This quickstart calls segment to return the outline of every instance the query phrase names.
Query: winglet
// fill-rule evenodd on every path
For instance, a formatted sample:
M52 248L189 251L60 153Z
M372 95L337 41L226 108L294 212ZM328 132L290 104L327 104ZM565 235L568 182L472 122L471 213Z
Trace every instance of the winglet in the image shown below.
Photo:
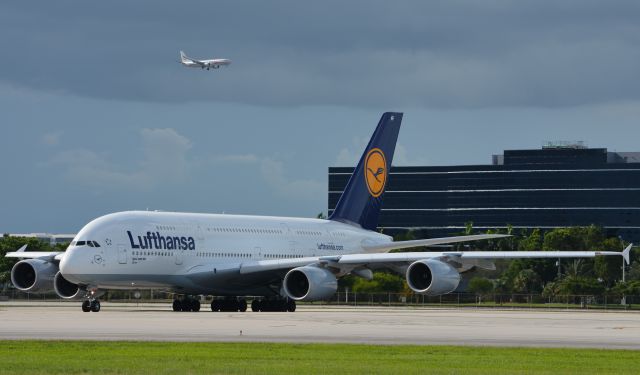
M627 265L631 264L630 263L630 252L632 248L633 244L629 244L629 246L623 250L621 254L623 258Z
M28 245L26 244L24 245L19 249L15 252L24 252L26 249Z

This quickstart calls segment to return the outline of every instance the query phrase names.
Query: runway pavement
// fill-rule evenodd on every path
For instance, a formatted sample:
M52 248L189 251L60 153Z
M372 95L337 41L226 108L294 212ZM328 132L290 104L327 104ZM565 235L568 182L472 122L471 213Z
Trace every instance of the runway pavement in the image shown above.
M169 305L111 304L104 302L100 313L82 313L78 303L26 304L0 303L0 339L47 339L189 341L330 342L384 344L490 345L497 346L578 347L640 349L640 312L549 311L512 310L371 308L357 307L301 307L294 313L215 313L203 310L197 313L178 313L171 311Z

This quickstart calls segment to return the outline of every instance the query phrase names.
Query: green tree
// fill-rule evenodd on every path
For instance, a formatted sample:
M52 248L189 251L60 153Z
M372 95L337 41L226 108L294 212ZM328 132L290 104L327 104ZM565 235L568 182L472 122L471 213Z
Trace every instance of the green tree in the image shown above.
M594 268L595 276L603 281L607 287L611 287L622 278L622 261L617 257L596 257L594 260ZM605 251L618 251L622 250L623 245L622 241L615 237L613 238L609 238L602 241L602 247L597 250Z
M538 251L543 249L543 236L540 229L536 228L529 234L524 233L522 237L518 243L518 250L523 251Z
M374 272L374 276L371 281L361 278L356 278L352 287L353 291L359 293L399 293L403 291L404 287L404 278L395 274L384 272Z
M628 281L624 283L620 282L614 286L611 290L612 294L619 296L628 295L640 296L640 280L636 280L634 281Z
M597 279L581 276L577 276L569 275L558 282L557 289L557 293L561 295L600 295L604 293L605 287L596 280Z
M636 262L632 262L630 266L629 266L625 276L627 281L633 281L640 280L640 261L634 261Z
M482 297L492 292L494 288L493 282L487 278L479 277L474 277L469 281L469 285L468 287L469 291L477 295L480 301Z
M539 293L542 289L541 278L534 270L530 269L524 269L514 278L513 283L513 290L517 293Z

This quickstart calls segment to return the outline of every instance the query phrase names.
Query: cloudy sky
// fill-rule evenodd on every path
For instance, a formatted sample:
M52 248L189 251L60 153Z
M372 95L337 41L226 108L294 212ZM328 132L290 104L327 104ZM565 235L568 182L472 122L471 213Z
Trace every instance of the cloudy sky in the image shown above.
M640 151L640 4L636 1L415 1L325 1L312 3L296 1L116 1L99 3L82 1L1 2L0 7L0 167L0 232L75 232L91 219L116 210L141 209L309 216L326 211L327 167L354 165L383 111L405 111L394 165L485 164L504 149L540 147L545 140L584 140L589 146L621 151ZM180 49L197 58L222 57L233 59L232 66L212 72L185 68L177 63Z

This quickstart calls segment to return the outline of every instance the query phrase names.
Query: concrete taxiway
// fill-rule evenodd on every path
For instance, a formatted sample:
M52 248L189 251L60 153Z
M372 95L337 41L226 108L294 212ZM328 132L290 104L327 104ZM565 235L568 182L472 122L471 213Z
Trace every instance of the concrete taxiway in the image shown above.
M102 304L102 311L98 313L82 313L78 303L38 304L18 304L2 303L0 307L0 339L43 339L194 341L300 342L329 342L383 344L491 345L496 346L577 347L640 349L640 312L547 311L515 310L369 308L304 306L294 313L215 313L203 310L197 313L178 313L170 311L168 305Z

